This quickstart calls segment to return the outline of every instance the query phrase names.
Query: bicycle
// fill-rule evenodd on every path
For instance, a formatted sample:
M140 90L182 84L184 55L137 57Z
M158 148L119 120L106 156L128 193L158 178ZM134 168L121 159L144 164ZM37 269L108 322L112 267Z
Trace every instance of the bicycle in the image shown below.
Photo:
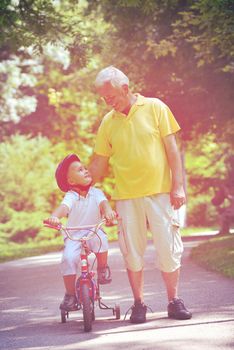
M97 302L100 309L105 309L112 310L113 314L116 319L120 319L120 307L117 303L114 307L110 307L102 302L102 298L100 292L100 287L98 282L96 282L95 273L89 267L89 256L92 252L87 245L87 241L91 239L94 235L98 235L98 230L105 224L106 220L102 219L99 223L95 225L91 225L72 227L66 227L61 224L55 226L50 224L47 220L43 221L44 226L49 228L54 229L63 233L70 239L75 241L79 241L81 244L80 265L81 269L79 277L76 280L75 288L77 300L77 309L73 311L83 310L83 315L84 331L87 332L91 331L92 327L92 323L95 319L95 302ZM73 237L70 231L79 231L81 230L86 230L90 232L86 236L80 237ZM69 317L69 311L61 309L61 322L65 323L67 318Z

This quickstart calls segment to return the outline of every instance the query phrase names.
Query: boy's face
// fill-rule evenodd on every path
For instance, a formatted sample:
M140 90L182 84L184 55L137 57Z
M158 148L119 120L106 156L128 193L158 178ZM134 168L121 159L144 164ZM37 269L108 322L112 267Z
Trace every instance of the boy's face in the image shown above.
M68 169L67 175L67 179L68 183L72 186L80 186L78 185L85 186L91 184L92 180L92 178L88 170L78 161L75 161L71 163Z

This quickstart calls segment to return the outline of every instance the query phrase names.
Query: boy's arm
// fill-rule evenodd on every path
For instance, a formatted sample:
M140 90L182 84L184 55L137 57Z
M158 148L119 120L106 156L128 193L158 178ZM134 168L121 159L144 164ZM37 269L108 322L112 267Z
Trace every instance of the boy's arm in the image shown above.
M101 216L105 218L107 221L108 222L109 222L115 219L116 218L116 214L114 210L112 210L112 209L108 201L109 200L104 200L100 203L99 207L100 207Z
M58 225L60 223L60 219L64 217L68 217L67 216L69 212L69 208L64 204L62 204L54 210L50 217L50 218L47 219L48 222L53 225Z

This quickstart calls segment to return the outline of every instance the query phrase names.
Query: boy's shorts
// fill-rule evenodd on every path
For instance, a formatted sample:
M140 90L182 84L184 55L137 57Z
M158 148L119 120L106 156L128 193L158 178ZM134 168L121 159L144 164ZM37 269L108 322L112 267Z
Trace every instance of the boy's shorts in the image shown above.
M80 260L81 248L81 243L77 241L73 241L66 237L64 240L64 249L62 258L61 263L61 271L62 275L72 275L77 273L78 268ZM108 241L107 236L101 229L98 232L99 239L95 234L91 239L87 241L87 246L95 253L104 252L108 250ZM82 231L77 232L78 237L86 236L89 232L82 230ZM72 233L75 237L76 233Z
M156 251L156 258L155 263L157 268L164 272L172 272L178 269L181 265L181 258L183 250L183 244L180 236L179 227L179 222L177 218L177 212L171 206L169 194L158 194L134 199L116 201L116 208L120 219L118 236L120 248L125 262L126 268L132 271L141 271L144 265L144 254L147 244L147 229L151 232L153 237L153 241Z

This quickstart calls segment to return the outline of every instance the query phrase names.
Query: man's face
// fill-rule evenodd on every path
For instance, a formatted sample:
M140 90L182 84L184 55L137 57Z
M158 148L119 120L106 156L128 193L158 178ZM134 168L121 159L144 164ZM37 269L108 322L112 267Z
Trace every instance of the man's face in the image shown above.
M124 85L120 87L114 87L108 82L102 86L97 88L97 91L99 95L103 98L108 106L110 106L117 111L120 112L124 111L129 105L130 103L128 95L128 86Z
M92 178L88 170L78 161L75 161L71 163L68 169L67 176L68 183L73 186L78 185L78 186L81 185L83 186L88 185L92 182Z

